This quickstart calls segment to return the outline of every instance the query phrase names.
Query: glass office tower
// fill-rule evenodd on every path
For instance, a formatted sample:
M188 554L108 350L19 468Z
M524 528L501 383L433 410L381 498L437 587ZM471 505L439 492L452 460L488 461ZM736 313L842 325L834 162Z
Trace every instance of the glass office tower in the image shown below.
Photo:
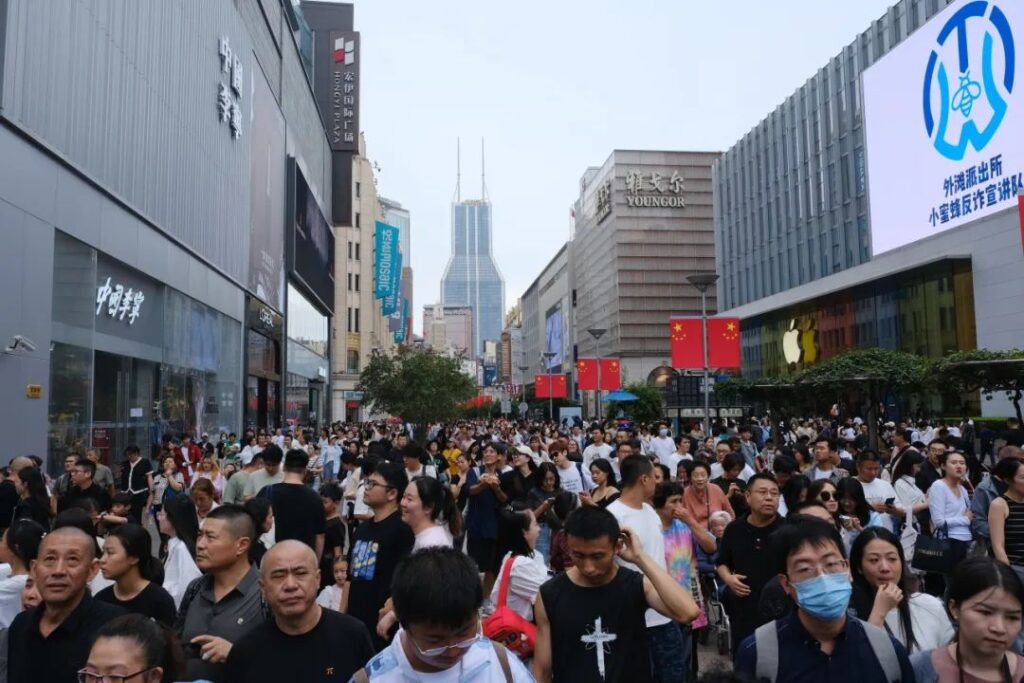
M484 340L500 342L503 320L505 288L503 278L493 257L492 242L491 205L485 200L469 200L452 204L452 253L442 280L442 304L446 306L470 306L473 310L473 357L482 354Z

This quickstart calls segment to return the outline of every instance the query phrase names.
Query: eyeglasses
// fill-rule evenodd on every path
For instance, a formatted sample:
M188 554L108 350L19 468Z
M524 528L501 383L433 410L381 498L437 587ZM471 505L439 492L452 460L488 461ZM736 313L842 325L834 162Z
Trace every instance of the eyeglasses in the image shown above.
M83 668L77 672L77 678L80 683L125 683L131 679L151 671L154 667L150 667L129 675L116 675L95 673Z
M386 489L392 489L396 488L383 483L373 480L367 479L364 485L365 491L370 491L377 487L382 487Z
M429 649L421 649L414 639L409 635L410 639L419 655L426 657L437 657L452 649L466 650L471 647L481 637L482 633L478 630L474 636L470 639L456 643ZM93 683L91 680L89 683Z
M832 493L828 491L822 491L819 495L819 499L824 502L828 502L832 501L834 497ZM836 496L835 498L837 501L838 499Z
M817 577L819 575L831 575L843 573L847 570L848 565L846 560L840 559L834 559L827 562L822 566L805 566L799 567L790 574L791 580L796 583Z

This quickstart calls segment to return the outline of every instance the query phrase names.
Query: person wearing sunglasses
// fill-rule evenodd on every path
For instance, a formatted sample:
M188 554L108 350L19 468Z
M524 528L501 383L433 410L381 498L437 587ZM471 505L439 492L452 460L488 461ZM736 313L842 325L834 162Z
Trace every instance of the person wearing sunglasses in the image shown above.
M349 552L349 575L343 594L344 611L363 622L372 636L375 651L380 651L387 643L376 634L379 613L391 595L391 581L398 563L412 552L416 537L410 527L402 521L399 506L400 499L409 483L403 466L381 461L365 479L363 500L373 513L372 518L359 524L352 536Z
M85 667L77 672L77 680L81 683L170 683L179 679L183 672L184 666L181 648L172 632L146 616L134 613L118 617L105 624L97 633L90 650Z
M422 549L401 562L394 573L393 598L394 609L401 627L388 647L373 658L351 678L356 683L401 683L414 680L471 680L475 683L532 683L533 678L517 657L512 655L501 645L482 636L479 611L483 601L483 593L477 566L469 556L454 548L437 546Z
M837 488L834 482L829 479L820 479L812 482L807 493L806 500L816 500L821 502L827 511L835 517L839 514L839 501L837 493Z

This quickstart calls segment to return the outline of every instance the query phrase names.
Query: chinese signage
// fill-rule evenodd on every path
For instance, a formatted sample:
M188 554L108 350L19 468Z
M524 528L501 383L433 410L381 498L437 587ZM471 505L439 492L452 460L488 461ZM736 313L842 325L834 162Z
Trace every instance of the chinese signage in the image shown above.
M626 174L626 205L633 208L686 208L685 199L683 195L686 187L682 176L677 169L670 174L657 172L643 172L636 170L629 170Z
M596 201L597 206L596 211L596 218L598 222L603 221L611 213L612 205L612 194L611 181L607 180L598 187Z
M1024 182L1024 138L1019 134L1024 122L1024 95L1018 77L1024 67L1024 3L1013 0L967 0L951 4L863 73L863 81L868 188L873 251L877 255L1004 209L1012 209Z
M141 314L141 308L146 298L143 292L121 283L112 283L112 277L107 277L105 281L99 285L97 291L95 316L99 316L102 314L114 319L125 322L129 325L133 325Z
M220 36L219 41L219 51L222 79L227 77L228 83L220 81L217 103L218 112L221 123L228 124L233 139L240 139L242 132L242 113L240 105L243 91L243 67L241 59L232 49L227 36Z
M330 144L333 151L358 151L359 117L359 90L360 36L358 32L330 32L331 47L329 99L327 128Z

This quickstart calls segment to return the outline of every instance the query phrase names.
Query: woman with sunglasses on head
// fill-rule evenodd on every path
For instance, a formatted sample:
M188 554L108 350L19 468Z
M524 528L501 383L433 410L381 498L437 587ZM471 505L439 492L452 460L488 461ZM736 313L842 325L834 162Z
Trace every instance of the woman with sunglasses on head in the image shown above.
M992 681L1019 683L1024 679L1024 659L1010 649L1021 629L1024 601L1024 585L1010 566L986 557L972 557L956 565L948 584L947 606L957 627L955 640L950 644L913 655L911 659L917 683L944 683L948 682L981 683Z
M863 530L853 544L850 556L850 566L855 588L853 603L860 618L888 631L907 648L908 654L933 649L951 642L955 633L942 603L937 597L921 593L912 593L908 586L909 571L899 539L889 530L877 526Z

